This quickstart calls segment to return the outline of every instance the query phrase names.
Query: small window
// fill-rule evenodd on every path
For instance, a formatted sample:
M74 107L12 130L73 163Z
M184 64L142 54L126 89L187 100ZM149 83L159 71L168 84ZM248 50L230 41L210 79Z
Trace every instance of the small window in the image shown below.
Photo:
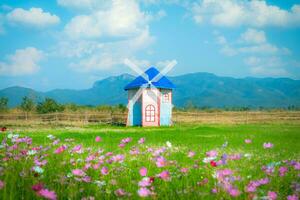
M163 102L166 103L170 102L170 97L169 93L164 93L163 96Z
M155 108L154 106L150 104L151 105L147 105L145 109L145 121L148 122L155 122Z

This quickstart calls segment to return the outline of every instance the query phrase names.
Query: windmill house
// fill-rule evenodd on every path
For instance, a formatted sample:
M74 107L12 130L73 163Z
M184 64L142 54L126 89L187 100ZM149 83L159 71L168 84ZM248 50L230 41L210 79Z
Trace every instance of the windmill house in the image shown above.
M158 71L154 66L144 72L144 74L137 77L124 88L128 93L128 107L127 126L168 126L172 124L172 91L175 87L173 83Z

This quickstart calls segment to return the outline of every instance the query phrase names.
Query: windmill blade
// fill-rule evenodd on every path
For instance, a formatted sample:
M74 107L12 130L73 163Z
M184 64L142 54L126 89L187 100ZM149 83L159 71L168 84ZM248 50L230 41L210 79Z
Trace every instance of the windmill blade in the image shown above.
M149 82L149 78L148 77L144 72L145 71L143 71L135 64L130 60L126 58L124 61L124 64L128 66L139 75L143 77L147 82Z
M146 84L143 84L142 87L139 88L135 94L131 99L130 101L129 99L128 107L136 102L141 95L143 91L143 86Z
M157 92L160 98L162 95L162 94L158 88L152 84L151 83L151 87L156 89ZM154 95L156 99L155 98L154 100L152 96L149 97L152 98L154 101L157 101L157 95L154 91L150 90L149 91L153 93L154 93Z
M152 83L155 82L159 81L160 79L172 69L173 69L173 68L177 63L177 61L176 60L172 60L166 67L151 80Z

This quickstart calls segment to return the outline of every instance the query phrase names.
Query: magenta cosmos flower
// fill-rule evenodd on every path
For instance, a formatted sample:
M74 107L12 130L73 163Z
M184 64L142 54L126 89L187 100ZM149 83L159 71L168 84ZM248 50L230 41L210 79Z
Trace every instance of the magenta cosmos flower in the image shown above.
M287 200L298 200L299 199L297 195L293 194L295 195L291 195L287 196Z
M98 136L95 138L95 142L101 142L102 140L100 136Z

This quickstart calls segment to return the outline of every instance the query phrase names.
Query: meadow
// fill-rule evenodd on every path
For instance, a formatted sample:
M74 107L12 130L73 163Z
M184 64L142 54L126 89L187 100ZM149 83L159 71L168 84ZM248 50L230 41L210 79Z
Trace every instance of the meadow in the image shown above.
M33 128L29 127L10 127L0 133L0 199L92 199L237 199L298 199L300 191L300 124L282 124L201 124L177 125L170 127L147 128L135 127L120 127L104 125L87 125L79 127L61 127L53 126Z

